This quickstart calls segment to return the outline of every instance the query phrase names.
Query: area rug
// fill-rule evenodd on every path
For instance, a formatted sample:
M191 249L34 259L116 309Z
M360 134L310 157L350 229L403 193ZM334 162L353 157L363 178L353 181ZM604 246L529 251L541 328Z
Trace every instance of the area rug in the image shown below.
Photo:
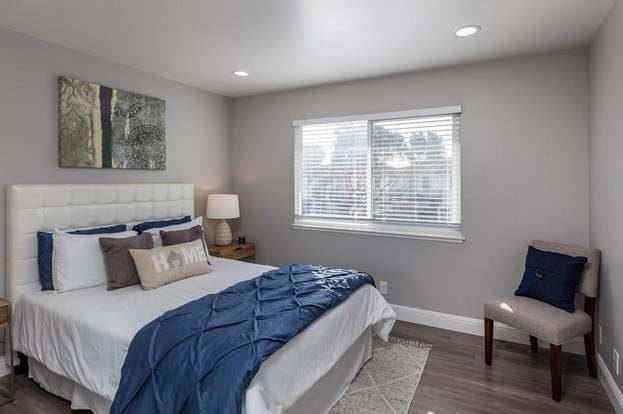
M332 409L328 414L362 414L366 413L383 414L407 414L419 383L432 346L430 345L393 337L387 343L374 336L373 341L373 357L364 366L345 394Z

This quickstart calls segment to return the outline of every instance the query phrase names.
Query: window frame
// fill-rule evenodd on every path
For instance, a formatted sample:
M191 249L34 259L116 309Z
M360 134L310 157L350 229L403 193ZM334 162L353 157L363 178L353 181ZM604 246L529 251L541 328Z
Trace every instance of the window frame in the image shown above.
M366 219L338 219L304 216L297 215L297 205L299 201L298 188L299 183L298 170L301 153L299 139L295 128L309 125L357 121L366 121L370 123L376 121L416 117L451 115L459 114L462 118L462 105L389 112L300 120L293 121L292 126L294 133L294 220L291 226L295 229L306 230L370 235L378 236L404 238L461 243L467 240L462 232L463 225L462 208L462 144L460 131L458 136L459 146L458 157L459 163L458 170L459 180L461 181L458 200L460 216L460 225L442 225L419 223L410 224L378 221L370 218ZM370 136L368 146L372 151L372 142ZM368 198L372 198L372 191L368 191ZM369 128L368 134L372 133Z

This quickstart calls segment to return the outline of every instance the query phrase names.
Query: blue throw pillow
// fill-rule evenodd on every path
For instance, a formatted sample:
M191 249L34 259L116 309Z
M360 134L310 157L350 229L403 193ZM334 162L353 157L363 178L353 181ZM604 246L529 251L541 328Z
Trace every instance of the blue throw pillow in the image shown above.
M53 237L51 232L38 232L37 236L38 252L37 257L38 261L39 277L41 286L41 290L53 290L52 264L53 250ZM70 231L67 233L74 234L80 234L84 235L95 234L104 234L117 233L126 231L127 227L126 225L115 225L106 227L85 229Z
M174 225L183 224L191 221L191 216L185 216L185 217L174 219L151 221L140 223L134 226L132 230L136 231L140 234L147 230L154 228L158 228L163 227Z
M583 272L587 257L575 257L553 252L543 251L530 246L526 258L524 275L520 285L514 295L529 297L542 301L571 313L575 311L574 297Z

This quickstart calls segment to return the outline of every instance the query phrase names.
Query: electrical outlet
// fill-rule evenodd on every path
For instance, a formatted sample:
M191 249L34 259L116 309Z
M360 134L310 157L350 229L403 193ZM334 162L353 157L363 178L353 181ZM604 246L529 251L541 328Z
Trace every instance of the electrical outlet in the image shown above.
M379 290L381 294L387 294L388 292L388 282L386 281L380 281L379 286Z
M619 354L616 349L613 348L613 367L616 374L618 376L620 371L619 370Z
M602 327L599 323L598 326L598 341L601 346L603 343L603 338Z

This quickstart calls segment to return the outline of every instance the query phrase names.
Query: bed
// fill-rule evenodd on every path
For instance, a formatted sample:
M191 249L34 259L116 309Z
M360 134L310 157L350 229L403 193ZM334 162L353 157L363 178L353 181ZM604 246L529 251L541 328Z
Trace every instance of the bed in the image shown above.
M36 231L134 222L194 214L194 188L191 184L120 185L28 185L8 187L7 195L7 293L14 306L14 348L29 358L29 376L48 391L71 401L72 409L89 409L96 413L107 413L120 381L120 373L131 339L143 326L167 311L211 293L216 293L237 282L256 277L274 267L211 257L214 271L209 274L179 281L152 291L144 291L137 285L109 292L104 286L62 293L39 290L35 235ZM396 314L374 287L367 285L359 289L341 304L326 313L264 362L247 389L242 411L249 414L298 413L325 413L339 399L361 367L371 356L371 340L373 332L386 339L393 325Z

